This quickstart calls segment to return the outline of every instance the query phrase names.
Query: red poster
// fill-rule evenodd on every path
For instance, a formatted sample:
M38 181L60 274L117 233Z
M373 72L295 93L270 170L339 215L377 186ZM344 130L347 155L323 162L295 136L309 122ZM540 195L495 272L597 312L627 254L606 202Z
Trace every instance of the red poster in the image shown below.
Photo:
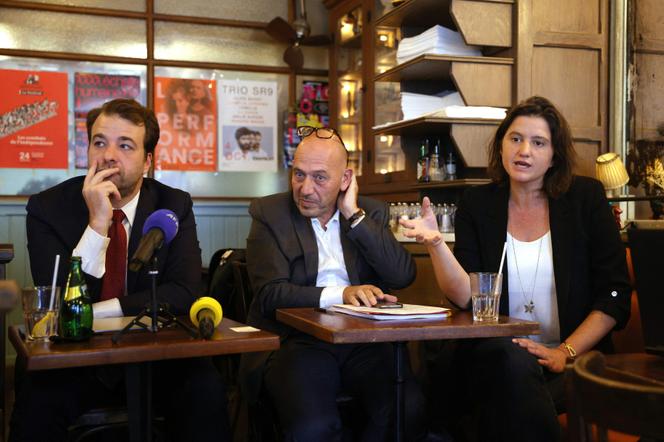
M161 132L156 154L156 170L183 170L216 171L217 161L217 129L216 84L214 80L164 78L156 77L155 82L155 109Z
M87 155L88 144L86 122L86 116L89 111L102 105L107 101L117 98L123 98L138 99L140 92L140 76L117 75L93 73L83 73L75 72L74 93L75 133L75 168L88 168Z
M2 89L0 104L0 167L9 168L68 168L68 86L66 73L16 70L0 70L0 82Z

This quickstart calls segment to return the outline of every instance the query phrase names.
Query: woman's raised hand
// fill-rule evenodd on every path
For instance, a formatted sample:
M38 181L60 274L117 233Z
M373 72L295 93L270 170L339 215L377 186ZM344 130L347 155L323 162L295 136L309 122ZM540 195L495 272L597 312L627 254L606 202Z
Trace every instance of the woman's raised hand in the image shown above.
M415 238L417 242L430 246L437 246L442 240L442 236L439 231L435 215L433 211L429 197L424 197L422 202L421 213L421 217L413 220L399 220L399 223L405 228L404 235L409 238Z

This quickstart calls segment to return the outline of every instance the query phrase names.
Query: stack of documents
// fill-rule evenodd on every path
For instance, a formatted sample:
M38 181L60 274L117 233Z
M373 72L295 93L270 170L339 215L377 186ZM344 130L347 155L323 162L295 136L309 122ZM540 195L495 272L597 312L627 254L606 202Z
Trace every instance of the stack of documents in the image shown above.
M476 47L466 45L462 37L459 33L438 25L437 25L414 37L405 38L400 41L397 52L397 61L399 64L423 54L447 55L468 56L482 56L481 51Z
M501 120L505 118L507 109L503 108L480 106L448 106L426 115L426 116L438 118L465 118L488 119L494 119Z
M447 106L464 106L463 100L458 92L450 91L444 91L435 95L428 95L406 92L401 92L401 107L404 119L412 119L433 112L437 111Z
M401 308L397 308L383 309L375 307L368 307L362 306L358 307L348 304L336 304L327 309L330 311L376 320L402 320L425 319L433 320L438 319L443 319L451 315L451 310L446 308L408 304L403 304Z

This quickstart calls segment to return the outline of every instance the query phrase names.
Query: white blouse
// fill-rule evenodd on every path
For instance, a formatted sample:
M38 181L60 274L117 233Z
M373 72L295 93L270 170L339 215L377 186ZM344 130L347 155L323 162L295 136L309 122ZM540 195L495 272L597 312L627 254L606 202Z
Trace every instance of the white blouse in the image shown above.
M530 242L523 242L513 238L508 231L507 236L507 267L509 294L509 316L539 322L541 334L528 336L533 340L541 343L549 347L554 347L560 345L560 330L554 272L551 239L550 231L540 238Z

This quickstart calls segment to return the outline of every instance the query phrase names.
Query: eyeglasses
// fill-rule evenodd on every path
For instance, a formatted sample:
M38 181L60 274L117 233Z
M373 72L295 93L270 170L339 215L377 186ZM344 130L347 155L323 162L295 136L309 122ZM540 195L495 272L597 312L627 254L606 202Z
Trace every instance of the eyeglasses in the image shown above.
M305 138L315 132L316 137L322 139L330 139L336 136L339 140L344 148L346 147L339 133L335 129L322 127L317 128L312 126L299 126L297 129L297 135L301 138Z

